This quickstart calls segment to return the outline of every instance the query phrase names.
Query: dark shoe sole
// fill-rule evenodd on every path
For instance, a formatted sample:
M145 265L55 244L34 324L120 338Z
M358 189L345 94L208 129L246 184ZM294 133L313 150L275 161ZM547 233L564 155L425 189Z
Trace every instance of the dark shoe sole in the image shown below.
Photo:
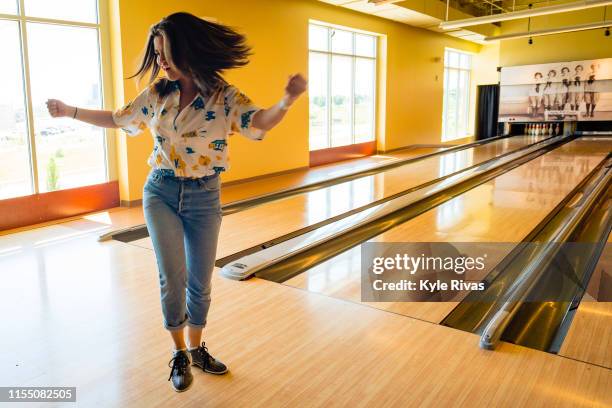
M203 369L204 372L209 373L215 375L222 375L228 372L229 370L226 368L224 371L220 372L216 372L205 369L200 365L196 363L192 363L192 366L195 366L199 368Z
M193 379L192 382L184 389L180 390L174 387L174 384L171 383L171 385L174 391L178 393L184 392L190 389L193 384Z

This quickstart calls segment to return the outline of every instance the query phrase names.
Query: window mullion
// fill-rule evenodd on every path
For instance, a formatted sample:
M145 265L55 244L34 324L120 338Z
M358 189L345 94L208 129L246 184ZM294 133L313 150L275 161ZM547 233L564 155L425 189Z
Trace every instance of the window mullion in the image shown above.
M327 101L328 99L327 108L328 125L327 128L327 137L328 141L327 148L330 148L332 145L332 106L333 102L332 97L332 54L328 54L327 73Z
M112 82L112 72L110 68L110 55L109 51L110 47L108 35L109 20L107 2L98 0L97 3L97 11L99 54L99 60L102 109L112 109L112 105L109 104L109 100L114 102L114 96L111 88ZM105 150L106 182L117 178L116 138L115 139L112 129L103 129L104 145Z
M101 105L101 109L104 109L106 103L105 86L106 84L104 72L105 67L102 63L104 55L103 54L104 51L102 47L102 31L97 28L98 52L98 78L100 85ZM114 173L114 170L111 170L110 149L108 133L106 128L102 129L104 141L103 145L104 149L104 162L106 169L105 170L106 181L111 180L111 173Z
M28 136L28 141L31 164L30 169L31 172L32 190L34 194L38 194L40 191L38 175L38 167L36 146L32 96L31 87L29 58L26 20L23 14L24 0L19 0L20 16L21 14L20 23L21 50L22 56L23 76L26 105L27 126Z
M4 14L0 13L0 19L6 21L18 21L21 17L20 15L16 14L15 15L11 14Z
M372 140L376 141L377 139L376 135L377 115L377 104L378 96L376 91L377 87L376 88L378 77L378 65L375 59L373 71L374 73L372 85L372 119L371 134ZM375 50L376 52L376 47Z
M458 129L459 123L460 112L459 110L461 97L460 90L460 70L456 69L455 68L456 74L456 89L457 93L456 102L455 128L455 138L459 138L459 127Z
M471 83L471 71L466 69L466 90L464 116L464 123L466 131L466 135L467 135L467 131L469 127L468 123L469 119L470 93ZM471 61L470 59L470 63L471 65Z
M459 129L461 113L460 109L461 105L461 100L463 96L461 92L461 85L460 81L461 73L459 69L456 69L456 80L457 94L458 96L456 100L457 107L456 113L457 111L456 120L456 133L455 138L460 138L460 129Z
M452 127L453 131L452 135L450 135L451 140L457 138L457 134L456 129L457 126L456 115L452 123ZM454 73L454 66L451 64L453 52L449 52L449 84L453 71ZM457 91L455 82L454 80L453 83L450 87L450 89L454 89L456 94ZM457 108L457 104L455 101L455 109ZM456 99L460 96L456 95Z
M465 124L465 107L461 110L461 122ZM466 92L462 92L461 97L461 103L465 106L465 100L467 96ZM461 80L461 74L464 74L465 71L462 69L459 73L459 77ZM465 137L465 130L461 128L461 135ZM464 83L465 82L461 81L461 85L463 88Z
M447 132L447 108L448 94L447 96L448 88L447 79L448 75L446 66L444 67L443 76L443 112L442 135L442 141L446 141L448 137Z
M355 93L356 79L355 81L356 73L356 57L354 54L351 58L352 63L351 66L351 108L350 112L351 118L350 122L351 124L351 143L355 144L356 141L355 136ZM355 35L353 32L352 36L353 42L353 54L355 51Z
M313 53L326 54L324 55L331 54L337 56L347 56L349 57L354 56L358 57L362 59L376 60L376 57L371 57L360 55L353 54L349 54L338 52L327 51L315 50L308 50Z

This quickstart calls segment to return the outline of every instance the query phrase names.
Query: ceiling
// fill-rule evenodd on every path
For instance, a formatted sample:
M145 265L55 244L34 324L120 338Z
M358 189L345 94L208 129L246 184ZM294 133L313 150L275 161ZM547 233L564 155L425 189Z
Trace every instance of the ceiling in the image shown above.
M451 6L475 17L493 14L498 14L506 12L518 11L528 8L530 3L534 7L535 7L558 3L558 1L542 0L451 0L450 2ZM441 1L446 4L446 0L433 0L436 1Z
M412 26L445 33L452 36L474 42L482 43L485 36L492 35L496 27L491 24L446 32L438 27L445 17L446 11L446 1L436 0L410 0L383 2L376 4L363 0L318 0L326 3L368 14L392 20ZM457 8L481 10L483 6L484 0L469 1L465 0L453 0L458 4L450 10L449 15L452 19L465 18L475 16ZM473 3L462 6L458 3Z
M405 23L418 27L426 27L438 24L438 19L423 13L400 6L396 3L383 3L377 4L371 3L366 0L319 0L327 3L365 13Z
M392 20L412 26L445 33L452 36L477 43L484 44L484 37L500 34L499 23L474 26L449 31L440 29L439 24L447 18L447 0L318 0L320 1L364 13ZM528 8L530 4L534 7L557 4L568 0L449 0L448 20L462 19L522 10Z

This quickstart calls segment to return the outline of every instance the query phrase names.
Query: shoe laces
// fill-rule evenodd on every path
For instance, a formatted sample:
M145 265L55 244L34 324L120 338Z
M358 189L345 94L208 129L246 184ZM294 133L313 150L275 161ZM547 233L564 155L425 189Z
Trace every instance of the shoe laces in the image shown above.
M188 357L182 352L178 353L169 361L168 366L172 368L168 380L170 380L175 373L178 375L184 375L189 364Z
M208 362L211 360L214 360L214 358L210 355L204 341L202 343L198 349L199 352L203 361Z

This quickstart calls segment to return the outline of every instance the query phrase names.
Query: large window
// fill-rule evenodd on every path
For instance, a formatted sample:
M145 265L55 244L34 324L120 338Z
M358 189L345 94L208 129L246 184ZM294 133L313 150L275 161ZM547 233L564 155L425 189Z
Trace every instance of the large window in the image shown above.
M376 54L376 36L343 30L316 24L309 25L309 130L310 150L314 150L373 141L375 137Z
M468 128L470 77L472 63L470 54L446 48L444 60L444 97L442 141L448 141L468 136Z
M103 106L101 73L100 30L97 0L0 0L0 43L2 90L0 94L0 199L101 183L108 180L106 152L107 148L103 130L68 118L54 119L49 116L45 103L47 99L59 99L70 105L99 110Z

